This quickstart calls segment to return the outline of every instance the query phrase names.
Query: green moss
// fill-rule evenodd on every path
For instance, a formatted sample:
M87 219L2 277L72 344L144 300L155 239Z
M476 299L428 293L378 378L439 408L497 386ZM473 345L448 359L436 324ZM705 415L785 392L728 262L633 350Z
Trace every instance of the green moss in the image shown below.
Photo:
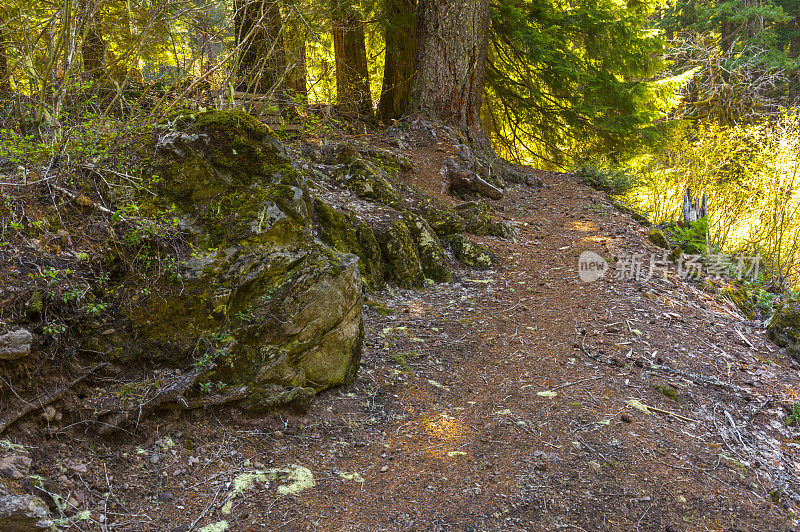
M412 210L421 215L428 223L438 236L443 237L464 231L465 227L464 221L451 206L434 196L414 189L414 194L403 194L409 197L415 197L414 204Z
M478 267L490 267L494 265L496 261L494 253L486 246L477 243L459 234L450 237L448 240L450 247L456 259L469 266Z
M155 164L156 173L160 177L159 192L171 199L183 202L182 207L188 212L191 203L203 202L224 191L237 190L242 193L242 187L275 183L298 184L298 174L291 164L278 140L271 135L265 126L252 117L241 112L242 111L210 111L196 115L188 131L201 135L198 139L181 141L180 151L165 150Z
M494 212L490 205L484 199L477 202L465 204L460 208L458 208L458 214L465 220L465 231L480 236L495 236L512 240L516 237L516 232L513 226L502 221L493 220Z
M751 320L755 320L759 317L756 308L756 297L744 283L736 283L728 286L722 291L723 295L729 297L736 307L740 309L747 319Z
M796 358L800 359L800 303L793 301L788 301L781 304L774 312L767 325L767 330L769 338L777 345L781 347L786 347L789 352Z
M249 245L284 247L303 239L310 231L310 220L304 204L303 192L299 189L285 185L257 186L237 188L218 195L204 205L197 206L199 219L203 222L211 237L210 245L215 246L226 243L240 242L246 239Z
M340 172L344 186L350 190L359 197L379 202L394 207L400 206L400 196L390 181L382 175L381 171L367 162L361 159L355 159Z
M654 228L650 231L649 235L649 239L652 243L661 248L669 250L670 249L670 245L666 237L662 231Z
M414 239L424 275L428 278L438 282L448 282L452 280L452 274L448 261L438 237L424 219L419 215L406 211L403 215L404 222Z
M424 285L424 275L415 243L407 226L401 219L390 226L381 230L377 235L384 261L385 278L395 282L400 286L406 288L420 287Z
M374 234L367 224L353 215L346 215L317 198L315 202L315 210L320 226L320 239L326 244L341 252L354 254L359 257L358 265L368 289L373 290L381 289L383 282L380 249Z
M269 135L269 131L265 125L252 116L238 109L231 110L211 110L198 114L196 119L193 124L194 129L217 128L221 128L244 133L253 138L259 140Z

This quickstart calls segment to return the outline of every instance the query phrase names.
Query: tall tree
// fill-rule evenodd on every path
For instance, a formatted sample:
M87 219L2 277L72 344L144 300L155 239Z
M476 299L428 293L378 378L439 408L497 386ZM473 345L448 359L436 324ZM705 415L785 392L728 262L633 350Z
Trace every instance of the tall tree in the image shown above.
M481 109L486 63L490 16L488 0L466 0L456 3L449 0L425 0L421 2L417 35L417 49L416 70L410 97L409 110L435 117L466 132L473 142L488 147L488 141L481 122Z
M366 52L365 35L362 16L350 0L334 0L332 12L332 30L336 71L337 93L337 103L341 109L347 112L356 112L363 115L372 116L372 105Z
M8 33L6 30L6 17L4 16L3 9L0 7L0 93L7 93L11 91L11 74L8 63L7 50Z
M557 0L497 0L492 18L492 32L487 79L489 105L483 109L490 113L491 137L502 154L521 161L536 158L545 166L564 167L575 159L609 155L624 158L633 152L656 145L666 131L663 119L674 101L676 80L661 80L663 43L652 31L652 0L629 2L578 0L566 4Z
M105 57L105 45L102 34L102 28L98 11L98 6L96 2L91 2L86 0L82 0L80 6L80 14L83 24L83 41L81 47L81 55L83 59L83 71L90 77L95 78L99 78L103 76L106 64Z
M286 19L287 30L283 34L284 44L286 52L288 73L287 88L290 92L293 100L299 103L307 104L307 84L308 74L306 52L306 24L299 18L290 14Z
M263 94L273 93L279 100L284 94L286 71L286 57L281 37L282 21L278 0L234 0L236 44L241 47L237 71L238 89Z
M385 65L381 95L378 107L379 117L384 120L400 118L406 110L410 94L417 49L417 33L416 0L384 0L385 22Z

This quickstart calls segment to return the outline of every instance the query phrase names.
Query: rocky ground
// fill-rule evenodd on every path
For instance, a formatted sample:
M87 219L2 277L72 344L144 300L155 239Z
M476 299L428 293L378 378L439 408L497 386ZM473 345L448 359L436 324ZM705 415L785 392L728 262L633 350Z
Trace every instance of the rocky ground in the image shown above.
M419 289L386 288L367 294L362 365L353 384L321 393L306 413L244 414L236 407L165 411L148 416L111 439L61 426L46 439L26 437L25 431L12 432L0 454L0 470L13 477L49 479L38 490L57 496L68 510L54 524L64 529L206 531L255 530L793 530L799 527L800 427L787 423L799 389L798 364L768 340L765 332L719 293L717 284L682 280L671 267L668 277L632 279L613 269L593 283L578 278L578 256L587 249L607 258L635 253L661 253L648 240L649 231L615 209L607 198L570 175L542 173L543 188L514 184L493 205L498 216L517 228L517 241L488 236L474 238L500 257L502 265L478 270L452 261L453 280ZM438 170L445 151L434 146L402 150L415 164L403 179L453 205L461 201L443 192ZM43 413L54 422L58 408Z

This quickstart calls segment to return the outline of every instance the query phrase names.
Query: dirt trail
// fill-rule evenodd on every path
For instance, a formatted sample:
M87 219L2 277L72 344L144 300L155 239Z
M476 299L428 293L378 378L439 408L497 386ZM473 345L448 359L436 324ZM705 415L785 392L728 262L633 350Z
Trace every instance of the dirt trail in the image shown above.
M799 386L795 365L723 300L679 279L616 280L611 272L598 282L582 283L577 276L577 256L586 249L608 256L632 252L655 253L641 228L574 177L547 174L544 189L511 188L499 205L499 213L519 227L518 242L481 238L504 259L504 268L493 271L462 270L455 282L418 291L392 290L370 295L362 370L354 385L321 395L306 416L242 418L233 410L148 421L141 432L151 437L133 437L103 454L90 439L82 460L96 479L83 490L107 490L107 518L132 529L189 530L225 520L233 530L795 530L798 502L790 497L800 465L799 429L787 427L782 407L769 399L787 401ZM316 486L284 496L275 489L292 481L256 473L294 463L312 472ZM649 368L652 362L730 383L717 386ZM40 459L53 466L75 450L53 441ZM631 399L676 414L646 413L626 404ZM437 183L418 182L436 193Z

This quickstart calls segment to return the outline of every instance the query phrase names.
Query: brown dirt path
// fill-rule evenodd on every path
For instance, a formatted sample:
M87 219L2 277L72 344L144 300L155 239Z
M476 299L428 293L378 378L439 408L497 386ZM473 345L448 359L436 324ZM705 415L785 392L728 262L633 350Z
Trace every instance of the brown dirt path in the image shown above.
M636 281L610 279L582 284L576 274L578 253L588 249L606 256L633 251L655 253L641 228L571 176L546 174L544 189L512 188L497 206L500 214L518 225L518 243L492 238L480 239L504 258L504 268L492 271L461 270L456 281L419 291L392 290L370 295L363 367L354 385L321 395L306 416L240 417L235 409L148 421L144 434L105 451L86 441L87 486L75 490L108 492L105 503L96 501L108 519L128 529L189 530L225 520L232 530L786 530L797 529L797 500L769 495L796 483L800 457L799 429L787 427L779 401L789 401L799 386L795 365L724 300L677 279ZM239 475L298 463L312 472L317 486L293 495L280 495L276 489L287 480L257 480L234 497ZM745 389L747 393L649 370L650 362L667 363L686 372L709 375ZM54 441L40 461L53 464L76 451ZM682 416L643 412L625 404L630 399ZM418 180L418 185L433 189L439 185ZM96 510L90 524L101 526ZM579 345L585 332L585 354Z

